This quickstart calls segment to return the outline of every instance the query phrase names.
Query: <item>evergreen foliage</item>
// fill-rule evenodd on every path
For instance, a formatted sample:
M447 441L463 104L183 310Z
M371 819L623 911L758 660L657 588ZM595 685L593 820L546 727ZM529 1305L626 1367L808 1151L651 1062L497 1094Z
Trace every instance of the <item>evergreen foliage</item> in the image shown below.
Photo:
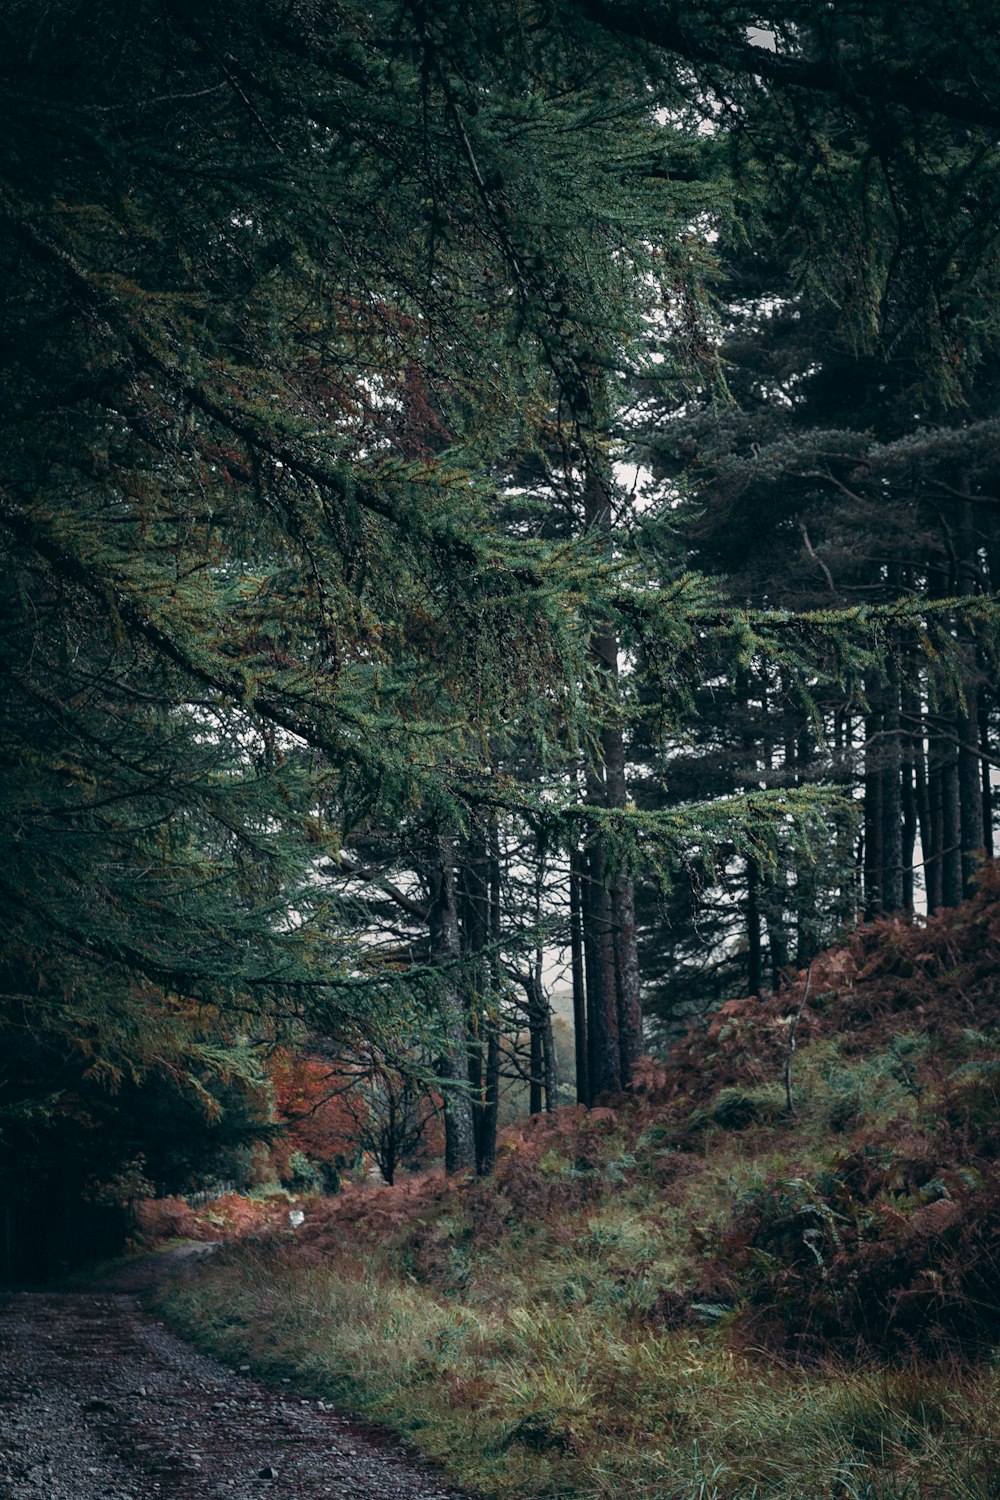
M655 254L640 229L670 234L690 208L665 165L675 141L634 81L618 100L628 50L600 69L578 33L542 28L533 8L281 6L266 0L247 6L7 6L0 35L4 89L17 106L7 142L0 213L4 275L4 890L3 1025L26 1059L6 1079L7 1170L80 1096L170 1080L215 1115L231 1079L254 1095L261 1047L308 1022L342 1038L404 1023L333 901L326 901L315 867L375 812L418 816L445 850L490 782L478 747L517 718L534 733L581 718L586 642L580 603L605 584L594 557L492 526L490 467L536 420L541 390L568 390L585 363L618 364L652 293L640 276ZM445 950L435 953L445 1035L457 1025ZM687 176L697 144L675 145ZM592 228L579 237L581 193ZM691 276L682 252L672 274Z
M768 514L783 539L790 514L863 481L876 504L885 484L943 503L957 443L981 455L967 472L972 505L989 479L996 293L994 131L989 95L945 66L937 90L914 97L943 57L887 7L846 7L821 25L792 5L775 13L766 61L745 34L762 19L731 7L412 3L321 3L15 4L0 17L0 78L12 107L0 188L2 451L0 498L3 807L0 1026L13 1060L0 1092L8 1181L47 1158L67 1119L95 1122L113 1099L198 1101L208 1122L253 1133L267 1048L316 1028L349 1054L363 1042L402 1058L417 1037L444 1079L449 1166L491 1162L501 958L516 966L532 950L534 1043L545 1048L537 946L560 901L537 888L534 924L504 923L499 854L533 840L536 869L578 870L591 1042L581 1098L628 1082L640 1037L633 882L647 872L780 868L791 837L820 854L844 778L733 774L672 799L631 793L630 743L671 747L728 663L778 682L814 761L837 694L869 709L911 640L923 652L921 708L945 700L959 735L994 617L984 589L960 566L914 602L914 569L871 597L711 585L694 565L733 570L671 515L635 517L613 480L631 390L666 392L674 414L654 461L705 505L719 494ZM776 306L824 308L840 364L788 364L738 392L733 328L760 319L777 275ZM815 400L798 431L779 414L839 380L844 367L894 374L883 408L921 414L859 435L836 401ZM179 1185L195 1161L158 1166L154 1127L106 1131L105 1177L145 1160L159 1186ZM398 844L368 882L374 904L334 881L389 827ZM401 900L421 932L409 949L371 944L365 922ZM719 253L759 278L748 302L715 275ZM870 80L895 46L908 61L877 99ZM766 408L767 437L726 442ZM959 400L975 405L976 427L960 438ZM974 847L962 833L960 888ZM941 428L929 461L924 425Z
M695 875L659 913L647 902L643 958L669 1029L714 1000L779 983L787 964L804 964L822 941L860 916L953 904L971 891L978 858L993 851L994 603L997 586L993 428L997 409L996 128L988 118L990 87L972 86L978 62L996 43L965 10L943 56L944 19L933 10L840 5L822 14L791 8L744 20L766 30L740 34L738 16L702 7L698 32L693 11L673 6L673 46L695 63L717 134L727 143L742 208L719 238L717 338L725 400L716 388L679 401L654 383L640 384L635 402L642 452L665 488L664 520L677 553L719 579L731 605L802 612L891 607L880 628L885 656L851 680L769 652L745 653L736 674L720 662L695 691L693 728L668 743L658 766L648 730L636 743L647 765L642 800L661 805L744 787L838 786L858 813L855 832L841 821L805 861L787 844L771 866L733 856L718 881ZM638 25L637 12L626 10L605 24ZM646 15L650 38L666 23Z

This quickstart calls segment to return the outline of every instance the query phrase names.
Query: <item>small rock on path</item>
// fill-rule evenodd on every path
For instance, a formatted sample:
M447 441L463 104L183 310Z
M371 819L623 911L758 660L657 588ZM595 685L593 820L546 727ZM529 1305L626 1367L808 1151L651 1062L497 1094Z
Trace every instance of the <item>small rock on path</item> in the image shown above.
M0 1500L205 1500L209 1497L249 1500L267 1496L312 1500L330 1496L362 1500L462 1500L390 1440L356 1426L318 1402L279 1392L198 1353L141 1310L135 1297L116 1291L93 1290L80 1293L17 1292L0 1299Z

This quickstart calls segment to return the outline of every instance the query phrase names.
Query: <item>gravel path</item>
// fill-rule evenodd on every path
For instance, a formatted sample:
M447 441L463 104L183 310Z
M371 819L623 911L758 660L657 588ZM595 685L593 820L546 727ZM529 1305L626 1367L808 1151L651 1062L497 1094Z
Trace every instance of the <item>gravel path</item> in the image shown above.
M0 1299L0 1500L135 1500L223 1496L236 1500L272 1495L301 1500L330 1496L362 1500L461 1500L389 1440L351 1424L320 1402L282 1394L197 1353L142 1310L131 1290L143 1284L142 1267L130 1273L129 1290L94 1289L81 1293L18 1292Z

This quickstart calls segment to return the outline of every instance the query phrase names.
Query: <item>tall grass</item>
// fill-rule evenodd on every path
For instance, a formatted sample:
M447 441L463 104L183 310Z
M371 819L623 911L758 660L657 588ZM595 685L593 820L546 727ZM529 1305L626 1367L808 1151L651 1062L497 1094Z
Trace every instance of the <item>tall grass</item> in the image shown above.
M614 1311L615 1270L602 1288L602 1267L590 1257L591 1298L557 1305L551 1281L537 1290L525 1275L518 1300L486 1309L398 1276L385 1253L309 1267L259 1247L228 1253L167 1293L164 1310L196 1343L268 1380L289 1379L302 1391L389 1426L446 1467L458 1482L484 1495L609 1500L638 1496L658 1500L1000 1500L1000 1379L994 1369L966 1371L946 1366L854 1370L834 1365L805 1372L729 1348L724 1328L664 1330ZM598 1220L606 1232L611 1214L605 1209Z
M194 1340L225 1358L388 1426L445 1465L458 1483L485 1496L584 1500L1000 1500L1000 1373L993 1365L901 1360L898 1338L895 1363L876 1361L877 1340L828 1320L858 1307L868 1250L900 1252L899 1281L878 1295L919 1294L964 1245L989 1249L996 1219L988 1217L990 1160L972 1183L966 1137L939 1126L940 1098L965 1056L954 1037L938 1057L924 1036L904 1034L867 1049L820 1037L798 1054L794 1120L773 1080L719 1088L685 1113L635 1101L612 1115L503 1142L496 1180L429 1195L411 1209L340 1220L296 1246L264 1242L222 1253L166 1295L164 1310ZM953 1191L980 1237L949 1241L917 1237L923 1205ZM758 1289L773 1330L819 1306L826 1321L810 1343L771 1337L766 1352ZM922 1347L926 1352L949 1348L947 1285L941 1276ZM856 1334L867 1363L814 1359L834 1344L848 1351ZM988 1299L969 1310L984 1316L992 1292L981 1276L968 1293ZM914 1273L903 1252L915 1245L933 1247ZM777 1351L794 1347L815 1363L796 1365ZM898 1168L882 1170L901 1141ZM962 1121L978 1105L962 1096Z

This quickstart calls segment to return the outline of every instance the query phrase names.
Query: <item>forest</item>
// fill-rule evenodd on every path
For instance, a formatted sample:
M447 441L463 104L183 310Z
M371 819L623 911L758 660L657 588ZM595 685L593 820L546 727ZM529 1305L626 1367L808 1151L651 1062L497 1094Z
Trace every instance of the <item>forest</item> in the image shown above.
M367 1165L388 1183L442 1159L441 1192L493 1204L521 1150L525 1214L560 1215L554 1177L634 1169L658 1129L682 1154L706 1133L760 1131L810 1134L810 1169L784 1169L788 1200L852 1117L818 1060L845 1037L873 1071L856 1096L883 1100L873 1139L935 1107L968 1136L926 1147L941 1204L973 1191L977 1256L996 1254L994 1131L978 1114L1000 1064L994 827L1000 754L1000 33L992 7L938 0L780 0L763 10L727 0L368 0L183 0L7 1L0 9L0 71L9 109L0 176L0 567L0 1202L8 1276L119 1247L141 1201L222 1190L332 1194ZM726 1274L657 1305L671 1330L757 1294L730 1238ZM851 1214L846 1179L799 1202L808 1254L827 1271L820 1237ZM916 965L930 989L859 1009L865 981ZM627 1119L603 1163L559 1137ZM538 1457L572 1449L574 1425L534 1431L517 1440ZM746 1056L710 1046L723 1016L748 1032ZM995 1314L1000 1286L986 1275L966 1297ZM709 1486L682 1495L784 1495L778 1488ZM519 1472L520 1493L556 1494L553 1478ZM832 1323L813 1303L793 1347ZM917 1486L828 1493L944 1495ZM953 1100L962 1069L984 1098ZM965 1350L966 1327L927 1312ZM928 1355L920 1334L881 1338Z

